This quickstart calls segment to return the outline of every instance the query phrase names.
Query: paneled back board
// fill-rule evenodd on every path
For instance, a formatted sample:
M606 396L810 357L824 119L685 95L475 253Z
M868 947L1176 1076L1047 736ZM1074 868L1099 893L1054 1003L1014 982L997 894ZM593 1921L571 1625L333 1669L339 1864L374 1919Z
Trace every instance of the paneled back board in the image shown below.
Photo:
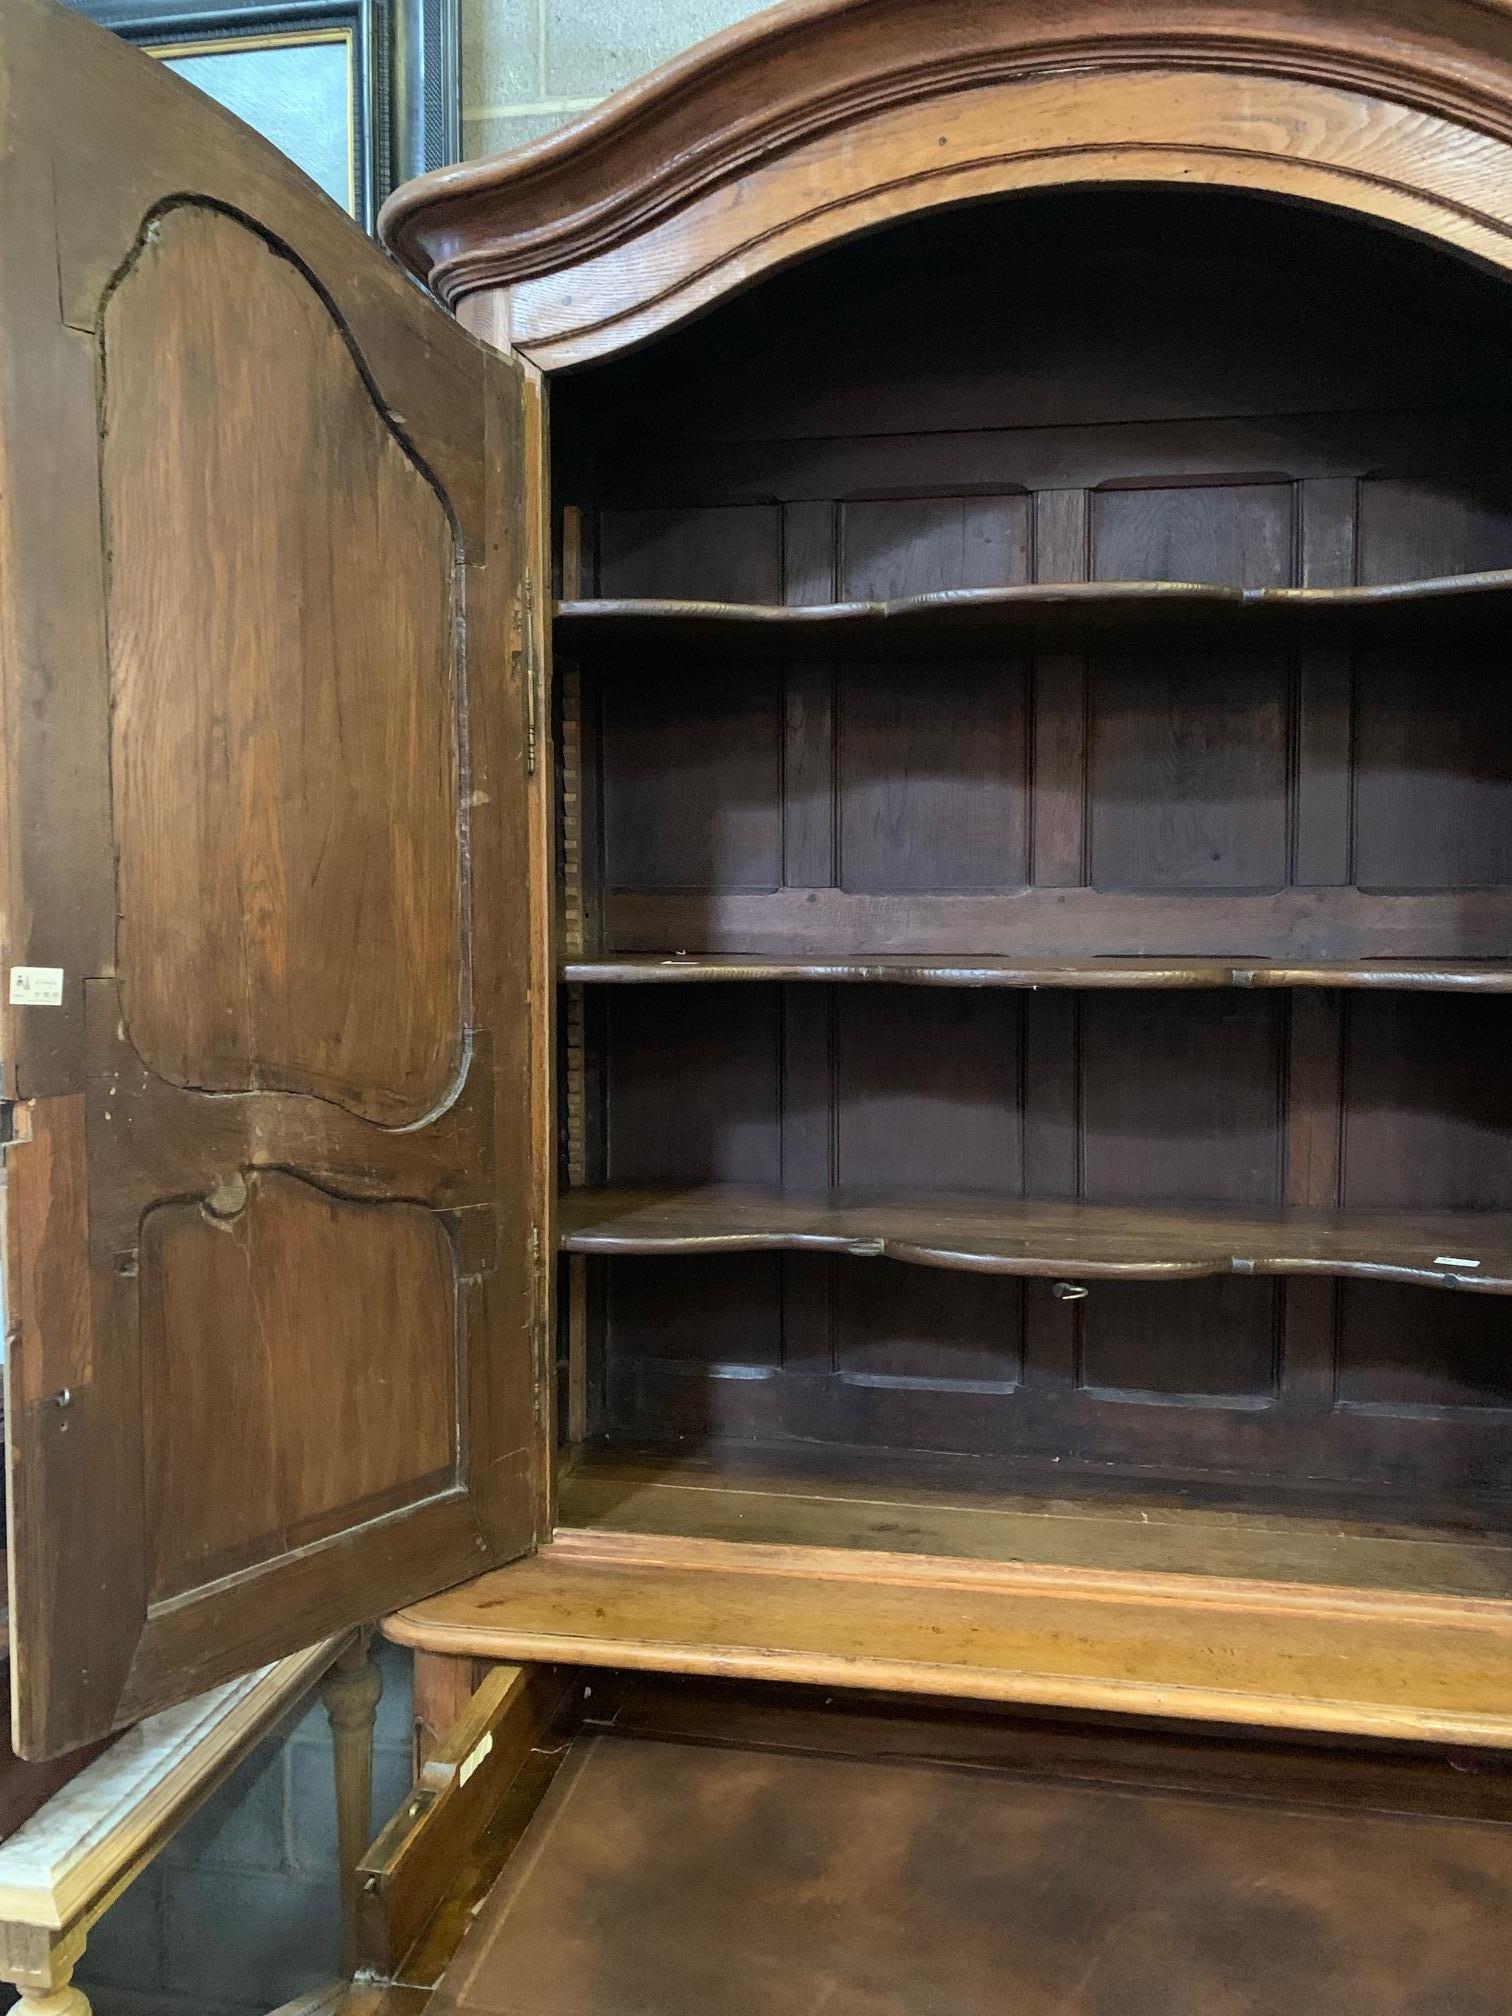
M728 956L741 983L588 987L582 1012L581 1182L676 1191L709 1184L1131 1207L1502 1214L1509 1208L1508 1001L1502 994L1119 986L1119 959L1492 960L1512 943L1507 687L1500 639L1431 632L1290 647L1170 633L1125 644L934 651L721 654L718 642L585 653L577 678L582 963ZM1502 567L1512 560L1512 471L1504 381L1512 324L1503 283L1356 222L1211 192L1074 191L981 205L831 249L673 337L559 386L560 484L580 499L585 594L804 607L1090 581L1339 589ZM880 1469L893 1451L1108 1467L1134 1474L1500 1494L1512 1487L1506 1303L1390 1282L1270 1278L1093 1282L1071 1300L1048 1279L779 1251L593 1259L585 1281L584 1427L613 1439L718 1453L753 1444ZM1066 965L1042 988L813 983L826 959L867 967L873 983L924 963ZM1099 954L1108 986L1077 992L1074 959ZM751 984L763 961L793 964L782 983Z
M141 55L44 0L14 0L0 42L5 130L0 176L0 662L4 683L5 1094L18 1103L6 1187L13 1680L18 1748L53 1752L531 1545L535 1533L533 1169L523 588L524 463L519 372L463 334L273 150Z

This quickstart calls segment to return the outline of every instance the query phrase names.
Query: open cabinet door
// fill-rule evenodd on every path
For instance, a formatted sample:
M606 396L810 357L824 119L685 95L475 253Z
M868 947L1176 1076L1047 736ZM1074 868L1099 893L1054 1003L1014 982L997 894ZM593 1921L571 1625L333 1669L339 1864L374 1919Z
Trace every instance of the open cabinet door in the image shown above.
M4 1077L14 1139L4 1155L14 1741L28 1757L56 1753L340 1627L457 1581L532 1545L537 1491L530 1000L533 651L524 564L523 390L516 367L469 338L275 150L149 59L47 0L5 0L0 9L0 662L3 690Z

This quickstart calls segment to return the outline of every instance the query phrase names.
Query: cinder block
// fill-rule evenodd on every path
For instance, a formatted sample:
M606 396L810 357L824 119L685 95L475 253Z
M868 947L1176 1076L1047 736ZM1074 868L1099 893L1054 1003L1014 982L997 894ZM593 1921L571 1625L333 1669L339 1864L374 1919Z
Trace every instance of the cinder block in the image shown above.
M409 1749L412 1741L413 1706L413 1655L409 1649L383 1641L376 1655L385 1682L375 1728L375 1740L380 1745L393 1745Z
M339 1973L342 1935L339 1893L334 1871L321 1880L265 1874L186 1870L177 1872L165 1895L166 1987L207 2002L250 2001L265 2011L310 1990Z
M556 109L551 112L522 114L499 118L464 118L461 132L463 159L474 160L513 149L568 122L575 115L571 110ZM594 99L583 99L579 108L585 110L598 101Z
M674 54L756 10L747 0L615 0L611 6L606 0L546 0L546 96L554 97L602 96Z
M163 1865L168 1868L198 1867L274 1871L287 1866L288 1850L283 1761L285 1734L280 1732L261 1743L164 1851Z
M541 59L543 0L488 0L486 5L467 0L462 9L462 101L464 109L525 104L545 95Z
M294 1866L309 1873L336 1868L337 1848L334 1789L330 1755L309 1744L291 1745L288 1755L290 1836ZM409 1747L386 1745L375 1749L373 1771L372 1833L375 1837L410 1791L413 1777Z
M162 1869L156 1865L144 1871L91 1930L83 1962L78 1970L79 1986L152 1990L160 1985L163 1977Z

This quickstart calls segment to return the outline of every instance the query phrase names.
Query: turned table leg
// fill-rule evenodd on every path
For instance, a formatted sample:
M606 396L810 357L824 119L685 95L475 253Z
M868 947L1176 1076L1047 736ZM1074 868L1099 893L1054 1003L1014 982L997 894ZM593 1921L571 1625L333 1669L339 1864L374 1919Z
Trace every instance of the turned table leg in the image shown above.
M45 2016L91 2016L89 2003L83 1993L68 1985L66 1976L60 1985L49 1989L23 1988L20 1992L20 2001L15 2006L15 2016Z
M84 1952L86 1928L77 1924L61 1931L23 1924L0 1922L0 2006L12 2007L18 2016L90 2016L90 2006L83 1992L70 1985L73 1972ZM6 2002L4 1984L11 1984L21 1999L12 2006Z
M349 1974L356 1963L356 1883L358 1866L371 1838L371 1805L374 1725L382 1688L382 1676L369 1651L370 1632L357 1633L325 1676L321 1690L332 1732L344 1941L344 1963Z

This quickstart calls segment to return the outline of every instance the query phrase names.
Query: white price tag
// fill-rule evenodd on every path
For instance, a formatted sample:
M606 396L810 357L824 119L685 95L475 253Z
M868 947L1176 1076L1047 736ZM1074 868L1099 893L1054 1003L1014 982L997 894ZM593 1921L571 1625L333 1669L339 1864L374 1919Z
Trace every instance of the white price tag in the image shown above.
M482 1738L462 1763L459 1774L459 1788L465 1786L493 1749L493 1736L490 1732Z
M64 988L64 969L47 967L16 966L11 969L9 1001L11 1005L54 1007L62 1005Z

